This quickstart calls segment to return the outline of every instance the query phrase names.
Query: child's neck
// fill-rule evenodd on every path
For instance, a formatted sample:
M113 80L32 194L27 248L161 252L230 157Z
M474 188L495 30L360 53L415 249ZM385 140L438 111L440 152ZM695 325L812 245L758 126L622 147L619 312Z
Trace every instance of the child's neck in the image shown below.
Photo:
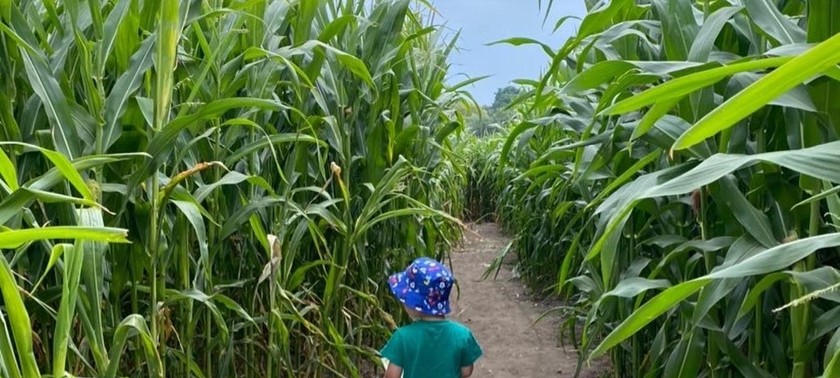
M413 320L418 321L442 321L446 320L445 316L438 316L424 315L420 315Z
M425 314L412 308L406 307L406 311L411 319L414 321L422 320L425 321L441 321L446 320L445 315L433 315Z

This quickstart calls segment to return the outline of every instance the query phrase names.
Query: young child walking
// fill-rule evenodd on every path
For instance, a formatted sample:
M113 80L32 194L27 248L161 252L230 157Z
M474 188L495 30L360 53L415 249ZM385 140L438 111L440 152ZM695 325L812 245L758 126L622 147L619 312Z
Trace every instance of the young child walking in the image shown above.
M417 259L404 271L390 276L389 283L392 293L403 305L413 322L397 329L380 353L386 363L385 378L465 378L472 375L474 362L482 355L482 351L469 328L459 323L446 319L446 315L450 313L450 305L449 296L455 279L450 270L441 263L432 259L423 257Z

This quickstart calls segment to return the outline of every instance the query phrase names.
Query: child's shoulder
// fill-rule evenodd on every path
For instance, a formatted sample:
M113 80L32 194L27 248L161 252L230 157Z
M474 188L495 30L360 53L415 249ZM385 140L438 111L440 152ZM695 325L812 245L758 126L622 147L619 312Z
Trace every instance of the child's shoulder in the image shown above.
M446 327L450 329L458 332L467 333L471 333L470 328L466 325L460 322L451 319L447 319L442 321L428 322L412 322L402 326L397 329L398 333L401 329L403 333L404 332L409 332L412 330L418 330L423 329L429 327Z

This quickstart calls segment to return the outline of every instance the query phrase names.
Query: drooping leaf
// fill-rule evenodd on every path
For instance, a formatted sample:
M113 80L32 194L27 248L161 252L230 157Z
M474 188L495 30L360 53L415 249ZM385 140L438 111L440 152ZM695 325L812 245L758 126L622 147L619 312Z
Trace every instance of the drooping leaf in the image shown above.
M487 45L491 46L499 44L508 44L514 46L530 45L532 44L541 47L548 57L554 57L554 52L552 48L548 45L537 40L531 38L521 37L513 37L492 42Z
M687 281L669 288L657 295L629 316L617 327L594 349L590 355L590 359L595 358L605 353L624 340L630 337L659 316L666 312L681 301L695 293L709 282L709 279L694 279L696 280Z
M781 245L768 249L741 262L713 272L705 276L678 284L664 291L653 298L633 313L609 334L591 354L589 358L594 358L604 353L639 331L646 325L672 308L705 286L714 279L729 278L741 278L753 275L769 273L783 269L823 248L840 246L840 233L812 237Z
M632 111L666 100L682 97L698 90L710 86L726 77L738 73L778 67L792 60L790 57L776 57L774 58L766 58L729 64L720 67L712 68L674 79L649 89L639 94L621 101L605 109L601 113L605 115L615 115Z
M782 45L798 43L803 43L806 39L806 33L795 22L779 11L774 1L768 0L756 0L752 1L743 1L747 12L750 16L752 21L756 23L762 31L775 40L778 44Z
M788 61L727 101L705 116L677 140L673 148L679 150L692 146L721 131L730 127L787 91L815 76L819 75L840 63L840 34L839 34L819 44L807 52Z
M96 202L86 183L67 157L54 151L46 149L41 147L23 143L13 142L0 142L0 145L17 145L34 149L40 152L53 163L55 167L73 186L83 197L87 201Z
M127 230L116 228L93 228L70 226L55 226L53 227L47 227L31 229L13 230L8 230L0 232L0 248L7 249L16 248L25 243L38 240L57 239L64 239L85 240L100 241L112 243L127 243Z

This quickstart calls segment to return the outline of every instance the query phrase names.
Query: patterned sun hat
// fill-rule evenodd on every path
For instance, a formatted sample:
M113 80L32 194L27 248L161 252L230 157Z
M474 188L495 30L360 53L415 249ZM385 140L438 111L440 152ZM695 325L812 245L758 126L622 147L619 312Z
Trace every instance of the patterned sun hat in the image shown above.
M389 287L396 298L409 307L424 314L431 315L445 315L451 312L450 307L449 296L455 280L450 270L440 262L426 257L422 257L415 260L403 272L397 273L389 277Z

